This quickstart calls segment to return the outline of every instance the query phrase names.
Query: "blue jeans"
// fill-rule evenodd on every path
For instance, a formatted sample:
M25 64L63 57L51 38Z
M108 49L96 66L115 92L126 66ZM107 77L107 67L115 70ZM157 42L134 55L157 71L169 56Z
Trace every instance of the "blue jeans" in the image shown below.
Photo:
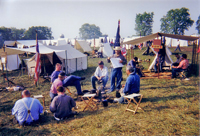
M55 97L59 94L55 94L51 92L50 92L51 102L54 98Z
M172 68L172 78L175 78L176 76L176 72L182 72L184 70L180 68Z
M114 68L113 70L112 68L111 77L111 91L114 91L115 89L115 77L117 77L117 80L116 89L120 90L121 86L122 76L122 68Z
M92 76L91 79L93 89L96 89L95 81L99 81L98 80L95 76ZM103 82L103 87L105 87L108 80L108 76L104 77L101 79Z
M178 48L181 53L181 50L179 44L174 51L176 51Z
M81 79L81 77L72 75L70 76L69 76L63 80L63 87L71 86L75 86L77 91L78 95L82 94L80 81Z

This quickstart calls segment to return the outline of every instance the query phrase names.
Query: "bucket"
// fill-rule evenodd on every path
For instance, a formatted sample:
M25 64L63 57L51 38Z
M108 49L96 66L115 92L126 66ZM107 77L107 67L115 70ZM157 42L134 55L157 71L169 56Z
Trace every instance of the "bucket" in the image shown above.
M107 107L108 105L108 101L107 100L103 100L102 102L104 107Z

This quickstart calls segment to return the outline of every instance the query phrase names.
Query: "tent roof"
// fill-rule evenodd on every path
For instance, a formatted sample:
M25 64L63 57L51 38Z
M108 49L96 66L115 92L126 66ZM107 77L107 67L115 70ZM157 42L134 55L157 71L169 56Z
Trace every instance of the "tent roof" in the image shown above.
M143 42L157 38L159 36L163 36L173 38L184 40L193 41L199 39L199 37L189 36L178 35L170 34L160 33L159 32L146 36L132 40L122 43L125 44L130 44L135 45Z
M67 50L67 60L68 59L79 58L87 56L86 55L77 50L70 46L72 45L69 44L65 44L67 45L53 46L48 46L49 48L55 51L57 55L63 58L66 58L66 56L65 51L60 52L60 50Z

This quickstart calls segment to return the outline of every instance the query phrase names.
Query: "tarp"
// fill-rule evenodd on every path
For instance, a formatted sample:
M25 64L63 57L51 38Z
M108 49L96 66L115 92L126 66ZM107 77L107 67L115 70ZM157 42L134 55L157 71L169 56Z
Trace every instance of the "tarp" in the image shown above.
M10 71L18 69L20 64L21 64L21 61L18 55L16 54L14 55L7 55L7 70ZM6 70L6 65L4 65L4 70ZM1 71L2 69L2 67L0 66ZM0 60L0 65L1 63L1 58Z
M88 43L87 42L87 41L80 40L76 40L74 48L77 49L83 49L84 52L89 52L93 50L90 48Z
M113 55L113 51L109 43L103 43L101 47L99 48L98 52L103 52L103 56L105 57L109 57Z
M163 36L173 38L182 40L193 41L198 39L198 37L190 36L177 35L171 34L159 33L155 33L153 34L139 38L132 40L124 42L123 44L128 44L137 45L137 44L145 42L156 38L160 36Z

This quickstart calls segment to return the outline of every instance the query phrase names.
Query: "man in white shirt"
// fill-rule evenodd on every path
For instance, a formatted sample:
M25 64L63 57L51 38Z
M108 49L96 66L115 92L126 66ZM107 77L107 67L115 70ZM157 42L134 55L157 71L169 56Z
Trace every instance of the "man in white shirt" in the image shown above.
M105 67L103 61L101 61L98 63L99 65L96 69L95 74L94 72L94 76L91 77L91 80L93 89L96 89L95 81L98 81L100 84L102 82L103 83L103 87L105 87L108 80L108 70L106 66Z

